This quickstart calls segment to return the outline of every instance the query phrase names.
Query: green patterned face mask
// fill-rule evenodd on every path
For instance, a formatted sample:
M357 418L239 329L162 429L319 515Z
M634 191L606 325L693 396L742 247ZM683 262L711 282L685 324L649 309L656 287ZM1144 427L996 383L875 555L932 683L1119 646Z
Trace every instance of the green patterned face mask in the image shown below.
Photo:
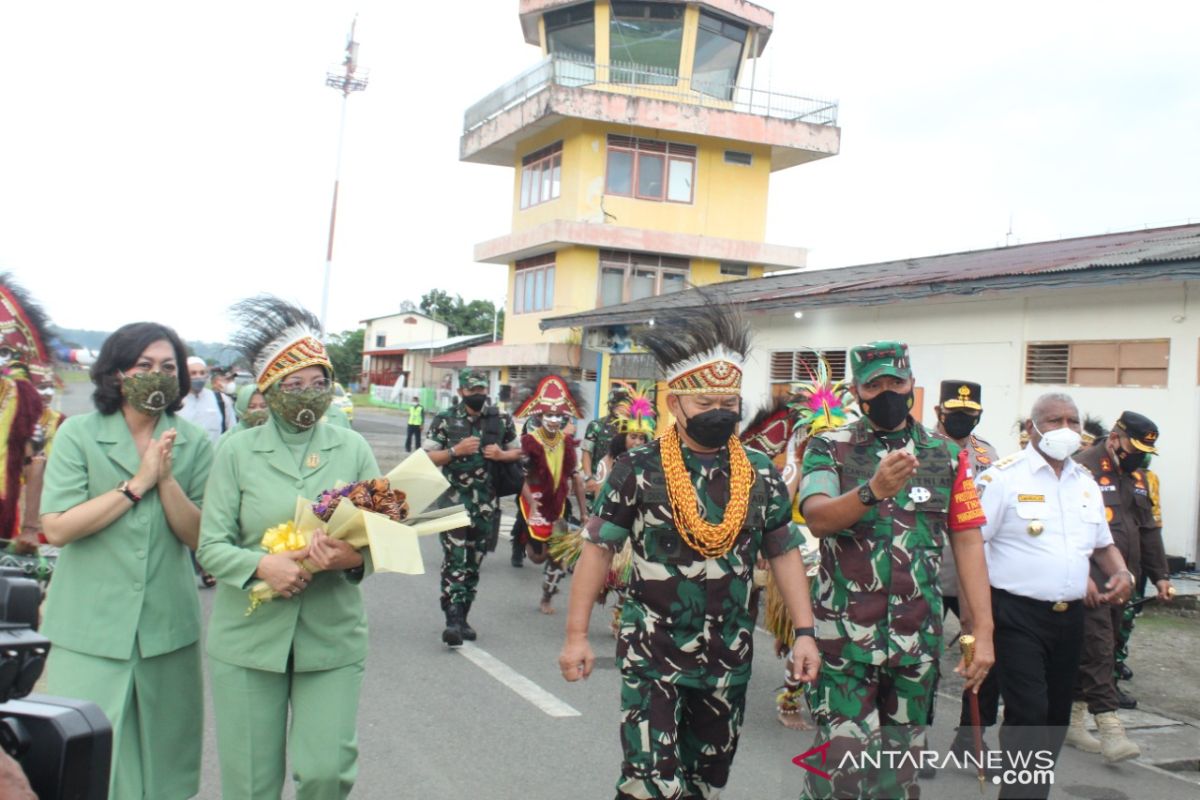
M277 386L272 386L265 395L270 411L283 421L303 430L313 427L324 415L332 402L333 394L332 388L322 389L306 389L299 392L284 392Z
M151 416L157 416L178 399L180 390L178 376L163 373L145 372L124 376L122 383L122 394L132 407L144 414Z
M268 409L256 409L247 411L241 418L241 422L247 427L256 427L265 424L269 417L269 413Z

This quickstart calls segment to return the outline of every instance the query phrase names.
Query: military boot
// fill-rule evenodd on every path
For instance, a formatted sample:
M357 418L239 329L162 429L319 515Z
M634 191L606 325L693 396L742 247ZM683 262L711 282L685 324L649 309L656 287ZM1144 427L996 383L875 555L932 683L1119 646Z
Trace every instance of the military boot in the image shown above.
M456 604L450 604L446 611L446 626L442 634L442 641L449 647L460 647L463 642L463 628L464 617L463 606Z
M463 607L462 617L460 627L462 638L465 641L475 641L477 637L476 631L470 626L467 620L471 607L470 602Z
M1117 680L1130 680L1134 677L1133 672L1123 661L1116 664L1114 672Z
M1140 756L1140 747L1127 737L1116 711L1111 711L1095 715L1101 746L1101 753L1107 762L1112 763L1130 759Z
M1085 702L1078 701L1072 703L1070 721L1066 734L1065 743L1086 753L1100 753L1102 744L1100 740L1093 736L1086 728L1087 706Z

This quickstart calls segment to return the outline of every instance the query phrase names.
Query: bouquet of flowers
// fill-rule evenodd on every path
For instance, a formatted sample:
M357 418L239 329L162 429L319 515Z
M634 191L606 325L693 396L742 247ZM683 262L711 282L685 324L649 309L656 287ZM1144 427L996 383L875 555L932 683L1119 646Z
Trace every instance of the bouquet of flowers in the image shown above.
M263 534L262 546L269 554L302 550L308 546L314 532L322 528L329 537L347 542L355 548L369 550L373 571L424 574L424 567L416 537L469 525L469 518L462 506L426 511L450 484L423 451L417 451L385 476L335 487L322 492L316 502L298 497L293 520L272 527ZM249 590L250 605L246 613L250 614L260 605L279 596L265 581L257 581ZM312 574L321 571L307 560L300 564Z

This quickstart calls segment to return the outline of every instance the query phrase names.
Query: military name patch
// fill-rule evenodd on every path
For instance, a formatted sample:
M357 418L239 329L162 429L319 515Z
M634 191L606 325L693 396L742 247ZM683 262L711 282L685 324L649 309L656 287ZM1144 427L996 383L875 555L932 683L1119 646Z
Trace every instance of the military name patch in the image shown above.
M1045 496L1040 494L1019 494L1017 498L1017 502L1045 502Z

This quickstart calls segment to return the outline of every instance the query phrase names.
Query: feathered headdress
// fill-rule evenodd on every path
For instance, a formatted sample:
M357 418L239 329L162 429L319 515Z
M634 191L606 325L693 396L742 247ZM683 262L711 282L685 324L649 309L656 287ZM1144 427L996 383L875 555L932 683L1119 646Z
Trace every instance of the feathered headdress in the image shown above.
M705 301L701 307L654 321L639 333L639 341L653 356L661 369L665 372L668 391L674 394L740 394L744 362L750 350L749 330L740 313L729 303L720 301L710 294L698 289Z
M260 295L240 302L232 306L232 316L241 324L241 329L233 338L232 342L252 366L259 390L264 391L277 382L300 369L311 366L322 366L332 374L332 365L320 337L320 324L316 316L307 310L270 295Z
M14 352L14 360L26 365L37 363L50 364L50 357L47 347L51 339L48 317L27 291L17 284L9 272L0 273L0 346Z
M739 436L744 446L763 453L772 459L783 452L795 429L797 415L790 405L790 397L776 398L773 404L759 410L755 415L743 428Z
M522 399L513 416L519 418L534 415L560 414L578 419L583 416L585 406L581 399L581 393L577 384L567 381L555 374L543 374L523 384L518 394Z
M791 384L792 399L789 405L796 412L798 425L807 427L810 434L840 427L848 422L848 406L853 397L843 381L834 382L830 380L831 369L825 357L817 351L812 351L816 357L815 367L805 359L800 360L808 374L808 381Z
M636 387L626 382L619 382L618 385L624 389L626 399L615 407L617 432L641 434L650 439L654 434L656 416L654 406L648 395L649 387L640 385Z

